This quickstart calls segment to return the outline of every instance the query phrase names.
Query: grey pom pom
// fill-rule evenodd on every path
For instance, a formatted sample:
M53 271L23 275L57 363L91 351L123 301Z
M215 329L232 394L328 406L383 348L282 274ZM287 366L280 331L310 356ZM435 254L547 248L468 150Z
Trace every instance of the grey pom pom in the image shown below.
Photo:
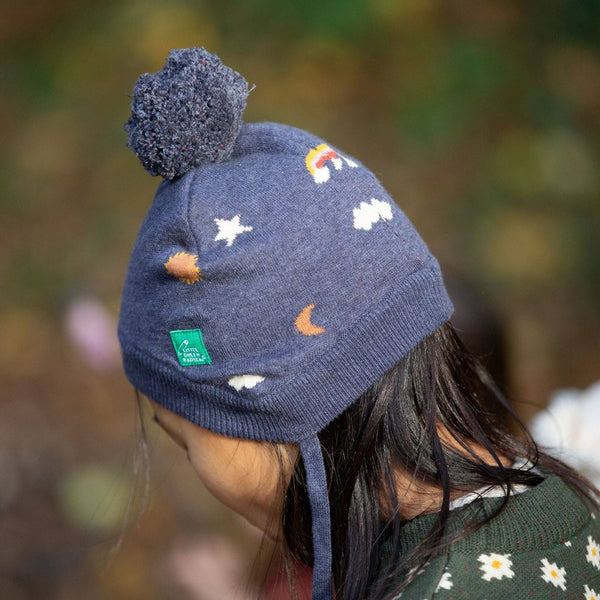
M125 129L129 135L128 144L151 175L161 175L165 178L171 180L202 164L226 160L230 156L242 123L242 117L248 93L248 84L240 74L222 64L219 58L202 48L172 50L163 70L155 74L143 74L135 85L131 107L131 116L125 124Z

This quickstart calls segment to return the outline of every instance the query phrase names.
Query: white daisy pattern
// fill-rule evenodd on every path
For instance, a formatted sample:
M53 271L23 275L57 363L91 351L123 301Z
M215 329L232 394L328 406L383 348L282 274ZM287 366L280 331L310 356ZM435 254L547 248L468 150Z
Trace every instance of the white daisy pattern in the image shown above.
M479 567L484 573L481 578L489 582L493 579L511 578L514 577L514 572L511 568L513 563L510 559L510 554L498 554L492 553L490 554L481 554L477 560L483 564Z
M588 543L586 547L587 553L586 558L588 562L598 569L600 569L600 547L598 543L590 536L588 536Z
M214 218L214 220L219 229L214 241L226 240L226 246L231 246L239 234L253 230L252 226L245 226L240 224L241 215L237 215L230 220Z
M584 585L584 596L585 600L600 600L600 595L597 594L594 590L590 588L586 585Z
M453 586L453 584L450 572L444 572L437 586L435 591L436 593L441 589L450 590Z
M540 567L542 572L541 576L544 581L551 583L556 587L560 587L564 591L566 591L566 571L563 567L558 567L556 563L551 563L545 558L541 559L542 567Z
M407 578L411 576L415 573L418 575L422 574L430 564L430 561L427 561L426 563L421 566L417 566L409 569L406 576ZM394 600L396 599L391 599Z
M568 547L572 547L572 542L569 540L564 542L564 546Z
M409 577L416 572L417 576L424 572L429 564L430 561L427 561L424 565L411 568L407 573L407 577ZM390 600L399 600L402 596L402 591L395 596ZM426 600L428 599L424 599L422 600Z

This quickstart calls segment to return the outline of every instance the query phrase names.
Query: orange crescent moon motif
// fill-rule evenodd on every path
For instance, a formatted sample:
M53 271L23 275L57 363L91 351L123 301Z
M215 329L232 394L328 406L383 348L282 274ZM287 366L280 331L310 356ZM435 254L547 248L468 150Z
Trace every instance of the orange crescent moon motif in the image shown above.
M295 321L295 325L300 333L307 336L318 335L326 331L323 327L315 326L311 321L311 314L316 304L312 304L305 307L298 316Z

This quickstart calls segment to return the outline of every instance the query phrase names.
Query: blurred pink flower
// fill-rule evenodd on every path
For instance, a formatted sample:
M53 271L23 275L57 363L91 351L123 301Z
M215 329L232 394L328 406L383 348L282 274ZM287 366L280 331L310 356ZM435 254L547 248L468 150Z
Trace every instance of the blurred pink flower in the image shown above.
M78 297L67 306L64 317L65 328L69 338L88 366L97 371L106 371L120 364L120 350L117 337L115 320L98 300L90 297Z
M172 550L167 560L167 570L169 577L190 599L197 600L248 600L257 598L250 586L247 575L248 565L239 551L226 539L214 536L181 542Z
M290 590L287 576L280 558L280 560L273 562L267 574L261 596L261 600L291 600ZM312 596L312 569L296 560L294 567L296 600L309 600Z

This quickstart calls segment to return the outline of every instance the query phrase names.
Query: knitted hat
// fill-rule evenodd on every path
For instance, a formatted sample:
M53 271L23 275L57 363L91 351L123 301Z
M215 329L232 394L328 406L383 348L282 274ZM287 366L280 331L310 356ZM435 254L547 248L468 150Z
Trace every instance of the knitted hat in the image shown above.
M331 599L331 538L326 476L318 433L425 337L450 318L452 309L437 262L412 225L368 168L312 134L285 125L270 123L240 124L248 89L244 79L202 48L172 51L162 72L140 77L134 91L131 117L126 125L130 146L150 173L165 176L142 227L131 257L123 293L119 329L125 371L134 387L171 411L204 428L232 437L298 443L306 471L312 515L314 555L313 599Z

